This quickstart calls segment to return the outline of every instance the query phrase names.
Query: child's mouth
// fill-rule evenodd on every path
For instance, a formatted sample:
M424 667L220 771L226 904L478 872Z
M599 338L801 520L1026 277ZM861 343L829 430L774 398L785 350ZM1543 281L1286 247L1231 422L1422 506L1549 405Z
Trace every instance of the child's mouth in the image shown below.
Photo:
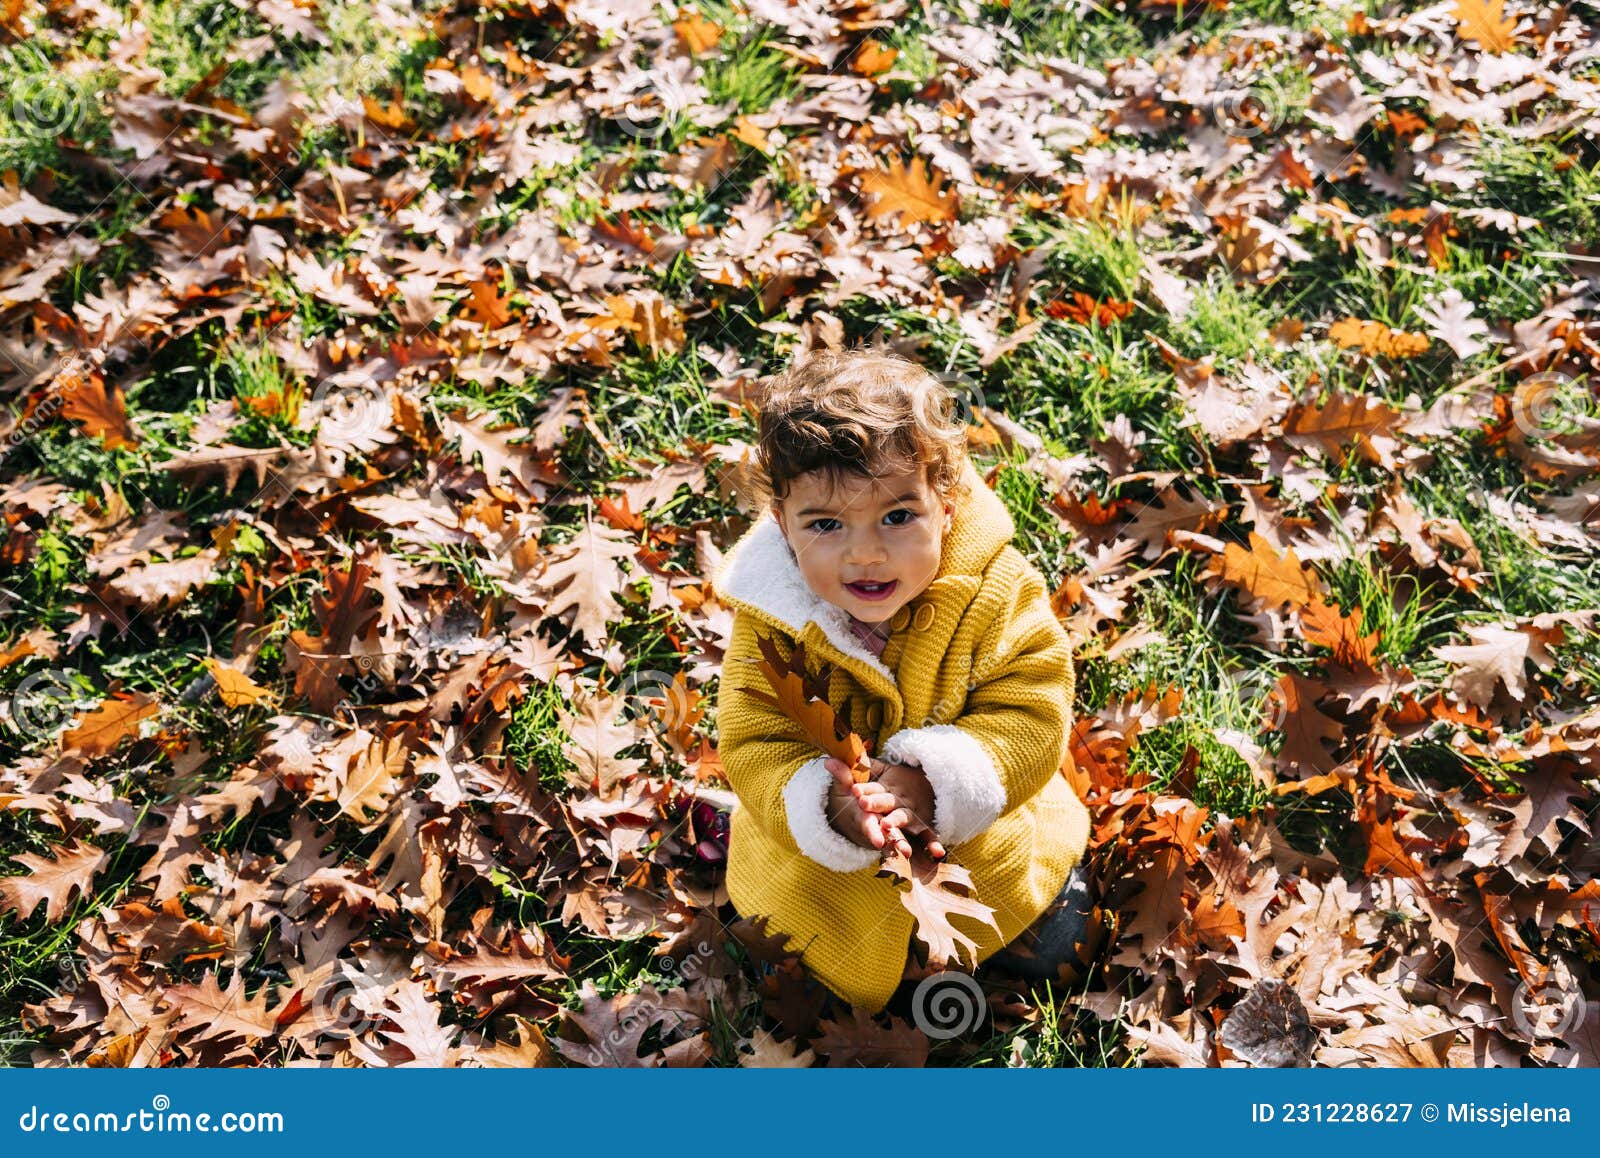
M898 581L891 580L879 583L845 583L846 589L859 598L871 601L881 600L888 597L896 587Z

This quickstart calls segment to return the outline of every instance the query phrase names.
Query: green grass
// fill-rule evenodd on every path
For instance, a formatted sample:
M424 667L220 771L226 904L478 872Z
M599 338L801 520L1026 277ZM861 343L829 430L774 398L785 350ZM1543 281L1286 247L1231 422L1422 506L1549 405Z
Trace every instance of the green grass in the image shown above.
M1024 303L1012 301L1016 265L977 277L943 254L927 258L947 309L891 305L869 293L828 304L850 342L880 335L909 340L929 366L959 377L973 399L1040 435L1050 456L1092 463L1065 487L1070 499L1145 504L1158 496L1144 472L1174 471L1227 512L1206 534L1241 543L1240 481L1277 482L1250 446L1199 447L1155 339L1231 378L1252 361L1282 373L1297 398L1337 388L1423 405L1500 360L1499 343L1463 361L1439 341L1415 360L1366 359L1322 340L1328 323L1348 315L1420 331L1426 306L1453 288L1493 327L1530 317L1574 274L1566 251L1600 237L1600 150L1574 135L1533 142L1485 125L1468 155L1483 177L1468 190L1416 185L1403 205L1357 179L1315 189L1379 223L1389 210L1442 203L1507 210L1539 221L1518 236L1459 217L1439 268L1400 246L1386 267L1314 222L1295 238L1313 254L1265 285L1234 278L1214 254L1195 282L1189 312L1173 319L1149 292L1144 258L1186 252L1197 240L1173 205L1140 222L1131 189L1092 220L1021 210L1007 240L1036 264ZM430 2L413 22L377 19L359 2L317 5L323 42L278 35L256 13L222 0L117 1L148 28L158 93L179 98L198 87L250 109L279 78L292 81L306 117L288 164L271 179L242 164L228 180L260 181L257 209L368 150L380 182L413 171L456 205L493 180L476 127L498 111L464 112L428 89L428 66L445 54ZM1180 716L1138 736L1129 771L1230 818L1274 813L1296 848L1327 849L1355 874L1363 860L1348 793L1271 797L1219 731L1277 748L1270 692L1283 674L1316 675L1325 652L1301 640L1277 649L1247 632L1240 594L1217 584L1199 548L1162 557L1122 618L1162 637L1109 662L1099 640L1084 641L1075 709L1082 719L1147 688L1182 690ZM1422 519L1459 524L1482 557L1476 590L1403 559L1400 545L1280 486L1271 496L1343 548L1340 559L1313 564L1334 602L1378 635L1377 658L1436 688L1450 673L1434 652L1478 623L1600 606L1600 565L1594 551L1543 542L1490 507L1488 493L1534 507L1564 488L1528 483L1519 463L1471 429L1435 443L1433 461L1398 473L1357 460L1316 463L1368 513L1397 482ZM558 457L571 482L543 509L542 544L565 543L616 484L697 445L753 439L754 427L712 391L719 372L701 353L732 349L744 365L773 368L798 346L796 303L828 285L814 278L772 303L755 288L710 284L686 253L663 266L619 266L684 312L683 348L655 353L628 340L605 366L561 363L547 375L474 383L442 365L426 402L532 425L560 387L584 390L590 423L571 432ZM50 477L82 497L115 490L137 511L147 499L187 523L197 544L256 488L180 478L160 468L209 404L303 396L309 384L265 341L262 317L281 310L280 332L306 348L333 338L381 346L400 329L391 313L352 320L277 271L253 287L243 319L211 321L168 341L120 377L141 441L114 452L58 417L6 457L16 477ZM978 5L996 59L951 65L932 49L920 4L869 35L898 50L895 79L874 99L962 116L955 88L924 91L935 77L1072 62L1099 70L1116 61L1253 46L1250 74L1287 130L1304 125L1311 74L1277 43L1235 32L1323 29L1335 45L1395 61L1393 44L1347 31L1353 12L1379 18L1383 5L1251 0L1165 12L1016 0ZM179 201L210 206L203 185L169 189L117 179L110 117L112 36L50 31L0 50L0 168L84 219L78 234L99 244L50 287L47 306L70 321L89 296L149 274L161 255L154 215ZM240 586L276 548L247 527L213 580L123 640L110 631L51 661L32 655L0 670L0 697L53 669L76 710L99 703L113 682L160 696L163 724L204 744L206 765L180 780L144 740L94 767L94 779L145 810L206 789L258 755L272 709L224 710L215 696L184 697L241 622ZM565 241L620 216L665 235L742 221L757 182L767 182L781 223L828 247L812 213L849 190L743 144L722 180L685 190L664 179L703 130L682 117L641 135L591 109L547 131L578 146L577 160L534 172L478 202L460 245L489 244L527 213L546 213ZM25 1064L37 1038L21 1029L19 1009L70 982L77 920L131 896L148 849L105 838L112 868L56 922L0 915L0 1063ZM543 929L574 962L570 983L545 986L548 998L573 1007L584 979L609 995L680 983L647 936L612 941L559 921L560 905L535 873L503 869L458 905L488 901L496 922ZM993 1067L1137 1065L1140 1053L1121 1026L1085 1014L1079 993L1034 989L1035 1020L933 1048L932 1063ZM751 115L814 96L778 30L757 24L729 0L700 0L697 9L726 28L719 49L697 60L707 102ZM26 565L0 564L9 623L63 630L82 616L90 538L63 512L41 521ZM1095 550L1046 508L1054 493L1021 450L979 455L1017 527L1016 544L1055 588L1083 572ZM571 708L558 682L531 681L511 707L504 756L551 795L574 796L560 715ZM624 670L584 655L574 675L614 690L636 675L685 666L682 617L630 596L613 632ZM526 59L576 67L617 42L495 7L477 15L491 72L513 46ZM280 685L289 633L315 629L323 576L309 570L270 585L255 679ZM1388 747L1384 767L1398 783L1433 791L1500 771L1476 766L1440 736ZM439 567L474 609L505 595L472 548L444 544L392 551L399 561ZM650 513L654 526L727 527L739 513L711 484ZM712 1015L714 1065L738 1064L737 1042L771 1025L754 999ZM206 838L209 849L245 858L285 830L279 814L235 818ZM415 125L394 132L323 117L331 96L400 102ZM373 250L370 230L306 229L294 243L323 264L362 259ZM953 305L993 320L1002 339L1026 315L1041 321L1030 339L987 365ZM49 849L60 835L27 812L0 811L0 857ZM1577 633L1557 648L1557 678L1581 688L1600 682L1600 640ZM229 435L239 445L309 444L292 410L252 416ZM1048 316L1048 307L1077 293L1136 304L1129 317L1101 327ZM1177 150L1205 114L1150 136L1114 131L1098 149ZM315 804L347 863L365 863L377 840ZM1135 442L1134 479L1112 480L1096 448L1120 428ZM334 523L321 503L293 528L357 547L366 531ZM52 734L0 731L5 760L46 758ZM522 308L557 287L539 271L502 266ZM1373 168L1396 160L1393 133L1368 132L1359 147ZM1294 349L1278 350L1267 335L1287 319L1307 327ZM252 990L274 976L265 946L243 967ZM200 131L201 148L233 131L214 108ZM696 567L693 533L680 536L670 561ZM397 228L402 249L437 247ZM1307 191L1285 186L1284 219ZM456 485L421 468L407 482ZM715 684L709 685L705 729L714 734ZM753 974L736 942L717 948ZM620 162L606 185L589 179L607 162ZM545 638L565 644L567 628L550 623ZM968 197L963 219L989 208ZM402 920L376 934L410 935Z

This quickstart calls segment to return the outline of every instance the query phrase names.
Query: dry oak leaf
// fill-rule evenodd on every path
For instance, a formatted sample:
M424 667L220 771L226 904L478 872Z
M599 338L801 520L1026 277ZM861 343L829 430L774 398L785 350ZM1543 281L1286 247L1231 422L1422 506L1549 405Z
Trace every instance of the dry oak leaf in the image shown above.
M636 992L603 997L598 992L593 981L585 979L579 991L580 1010L564 1010L564 1027L575 1027L588 1040L577 1042L558 1037L551 1043L565 1057L578 1064L591 1067L653 1068L663 1064L671 1066L694 1065L697 1050L709 1044L705 1032L694 1033L705 1025L709 1011L704 998L696 998L683 987L661 990L647 983ZM645 1053L643 1042L653 1025L662 1024L662 1040L677 1031L687 1031L693 1035L657 1052Z
M606 315L585 319L584 326L605 330L621 328L633 334L638 345L656 357L683 349L686 334L676 308L661 293L649 292L634 297L627 295L608 295L605 300Z
M1168 486L1153 498L1123 530L1122 534L1143 544L1142 558L1153 561L1173 547L1173 531L1202 532L1213 527L1227 511L1226 507L1212 501L1196 491L1190 496L1176 486Z
M936 169L929 171L922 157L918 156L908 166L898 157L891 160L887 168L869 171L862 176L861 190L874 198L867 211L874 220L893 214L898 215L901 228L923 222L940 223L954 221L957 215L958 199L955 191L942 188L942 177Z
M472 1059L483 1067L513 1069L550 1068L558 1066L558 1058L539 1025L515 1013L507 1015L518 1035L515 1044L502 1041L477 1049Z
M94 876L110 859L108 854L91 844L75 841L69 845L53 846L54 859L30 853L16 853L11 858L34 871L29 876L15 875L0 877L0 912L16 909L18 921L28 919L42 900L46 905L45 922L53 924L63 917L74 891L83 897L90 897Z
M265 486L268 472L286 451L281 447L260 449L226 445L214 446L203 446L191 451L180 452L161 464L161 469L174 473L201 473L221 471L226 481L226 489L231 492L236 486L244 470L248 467L254 475L258 488Z
M1434 655L1456 666L1446 686L1457 695L1488 712L1495 697L1497 684L1503 684L1510 697L1520 702L1527 699L1525 664L1530 658L1544 671L1554 666L1554 659L1538 636L1527 631L1490 624L1464 628L1472 644L1434 647Z
M601 522L587 517L571 540L550 549L562 554L549 560L536 579L537 586L549 597L543 612L548 616L562 616L571 611L570 625L574 634L582 636L586 644L602 643L607 637L607 624L622 617L623 608L615 595L627 579L618 561L636 555L637 543Z
M738 1064L744 1068L810 1068L817 1061L815 1052L808 1048L796 1050L802 1043L795 1039L779 1041L775 1035L764 1029L758 1029L753 1036L739 1041Z
M136 737L141 721L159 714L160 702L153 697L141 692L108 698L98 707L79 716L74 727L65 731L61 738L63 750L91 758L109 754L126 737Z
M1377 631L1361 635L1362 612L1358 607L1352 615L1346 616L1337 605L1325 602L1318 596L1300 611L1301 630L1307 642L1332 649L1335 663L1350 670L1376 668L1376 649L1381 637Z
M163 992L165 998L178 1011L180 1027L185 1030L199 1030L199 1040L218 1040L238 1038L254 1041L276 1036L279 1013L267 1009L266 998L269 987L264 985L253 998L245 996L243 970L236 971L226 991L220 988L215 971L204 974L199 984L168 985Z
M482 468L489 486L498 486L507 475L520 482L530 494L535 490L537 470L530 447L512 444L511 439L528 434L528 430L513 426L490 429L495 419L488 410L475 418L464 421L449 415L441 415L440 424L445 438L460 438L460 453L463 461L470 463L472 454L477 453L482 457Z
M1426 351L1430 343L1426 334L1394 330L1381 323L1348 316L1329 326L1328 337L1342 348L1358 348L1367 356L1382 355L1393 358L1408 358L1417 356Z
M722 35L724 30L722 26L695 12L691 12L683 18L674 21L672 27L685 49L692 55L700 55L715 47Z
M890 70L896 61L899 50L876 40L869 39L860 45L851 62L852 71L862 76L877 76Z
M622 726L615 722L627 696L602 694L599 689L580 687L573 693L574 713L559 712L562 729L572 738L562 749L577 768L569 777L574 786L590 790L603 799L610 797L621 783L636 776L644 766L644 760L619 756L620 751L646 739L644 724L635 719Z
M527 979L560 979L568 975L559 963L547 954L548 943L528 930L519 930L512 934L504 951L483 944L468 954L459 954L429 969L433 977L442 986L470 989L489 988L501 983L521 981Z
M1253 530L1249 534L1249 549L1232 542L1227 544L1221 556L1211 558L1207 570L1246 594L1250 598L1252 611L1275 609L1285 606L1300 610L1321 597L1321 583L1317 576L1300 562L1291 546L1281 557L1269 541Z
M501 294L499 281L482 280L471 284L467 304L461 314L464 319L481 325L487 330L494 330L506 326L511 320L510 294Z
M82 1063L86 1068L132 1068L140 1048L150 1031L150 1025L145 1025L133 1033L120 1035L96 1049Z
M1381 400L1364 395L1345 395L1335 391L1323 405L1297 402L1284 420L1284 438L1299 449L1314 449L1342 464L1346 461L1348 450L1352 449L1368 462L1393 470L1397 464L1396 455L1399 449L1397 428L1403 418L1402 413Z
M1510 51L1516 43L1515 20L1507 18L1504 12L1504 0L1457 0L1451 14L1457 20L1459 39L1476 44L1481 50L1497 54Z
M1232 1053L1256 1067L1277 1068L1309 1066L1318 1037L1310 1022L1309 1012L1293 986L1279 978L1263 978L1254 985L1244 999L1229 1012L1217 1039Z
M1388 815L1380 819L1376 792L1370 790L1363 793L1357 815L1359 826L1367 838L1368 846L1363 872L1370 876L1391 874L1419 880L1425 876L1423 868L1410 854L1405 842L1395 830L1392 808Z
M246 674L224 664L214 657L207 657L204 664L218 687L218 693L225 706L232 708L251 705L270 698L273 694L270 690L257 684Z
M337 781L336 796L341 812L352 817L358 824L367 825L385 812L395 791L399 789L409 756L403 737L395 736L376 739L364 750L352 758L343 776Z
M116 385L109 390L99 374L91 374L87 379L75 378L59 389L65 400L61 409L62 415L78 424L86 434L100 439L108 450L136 448L138 438L128 419L123 391Z
M978 943L952 923L951 917L960 916L991 927L997 934L1001 931L993 916L995 910L974 898L970 870L946 860L933 861L917 848L910 859L898 853L883 858L878 875L895 877L910 884L909 889L900 892L901 901L915 919L915 935L928 949L928 965L935 970L946 968L961 958L965 948L970 967L976 965Z
M1343 738L1344 730L1338 722L1317 709L1314 702L1326 690L1320 682L1287 671L1280 679L1270 695L1283 705L1283 743L1277 758L1278 765L1307 774L1329 774L1338 763L1323 746L1322 741L1327 740L1336 744Z
M929 1050L929 1039L922 1030L892 1015L888 1029L880 1026L872 1016L858 1006L849 1006L849 1021L827 1020L820 1023L821 1034L810 1042L813 1049L827 1057L829 1069L847 1066L898 1067L920 1067L925 1066Z
M201 550L193 555L162 562L149 563L129 570L109 581L107 588L142 608L168 610L183 602L194 588L211 581L222 552L213 546Z
M131 901L117 908L105 917L106 929L120 948L142 957L146 950L154 950L154 960L166 962L181 953L183 962L219 958L225 951L230 936L224 929L206 924L189 916L185 911L183 897L175 895L167 898L155 909L137 901Z
M814 674L808 671L805 644L797 641L786 661L772 637L758 635L757 641L763 657L758 667L773 690L771 694L754 688L745 688L746 693L781 712L801 728L812 745L850 766L857 781L864 782L870 775L866 747L861 737L846 727L825 697L830 674L826 667Z
M368 1066L399 1067L454 1068L461 1064L466 1051L452 1043L459 1032L459 1027L440 1025L440 1006L428 1000L423 984L413 980L407 980L394 987L381 1010L384 1020L375 1031L386 1040L382 1051L376 1051L359 1038L349 1039L350 1050Z

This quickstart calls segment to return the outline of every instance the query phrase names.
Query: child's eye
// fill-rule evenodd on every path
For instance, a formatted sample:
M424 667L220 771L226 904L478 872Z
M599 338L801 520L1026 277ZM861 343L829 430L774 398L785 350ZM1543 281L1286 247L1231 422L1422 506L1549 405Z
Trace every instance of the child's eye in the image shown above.
M884 517L887 519L892 519L897 515L904 515L908 518L890 525L903 526L914 520L918 517L916 512L903 508L891 512Z
M808 524L808 529L819 532L825 532L832 529L831 527L824 527L820 525L825 523L830 524L838 521L830 518L824 518L815 520Z

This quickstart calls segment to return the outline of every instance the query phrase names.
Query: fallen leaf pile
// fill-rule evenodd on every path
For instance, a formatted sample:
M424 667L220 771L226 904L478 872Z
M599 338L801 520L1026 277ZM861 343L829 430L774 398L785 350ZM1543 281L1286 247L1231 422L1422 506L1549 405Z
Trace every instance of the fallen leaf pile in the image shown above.
M0 50L19 78L0 117L0 440L1 945L0 1015L32 1065L732 1065L1027 1063L1050 1007L1002 977L986 982L985 1029L947 1041L896 1015L824 1011L791 947L756 920L733 921L722 881L730 803L710 709L732 620L707 578L750 522L750 444L761 379L799 350L885 336L943 376L965 403L972 451L1046 574L1084 670L1068 775L1091 806L1095 914L1062 1016L1067 1038L1095 1021L1150 1065L1600 1065L1597 566L1600 447L1596 26L1572 6L1471 1L1318 11L1283 25L1229 22L1225 5L1115 4L1053 40L1016 4L755 0L706 6L523 0L215 5L216 42L134 4L0 5Z

